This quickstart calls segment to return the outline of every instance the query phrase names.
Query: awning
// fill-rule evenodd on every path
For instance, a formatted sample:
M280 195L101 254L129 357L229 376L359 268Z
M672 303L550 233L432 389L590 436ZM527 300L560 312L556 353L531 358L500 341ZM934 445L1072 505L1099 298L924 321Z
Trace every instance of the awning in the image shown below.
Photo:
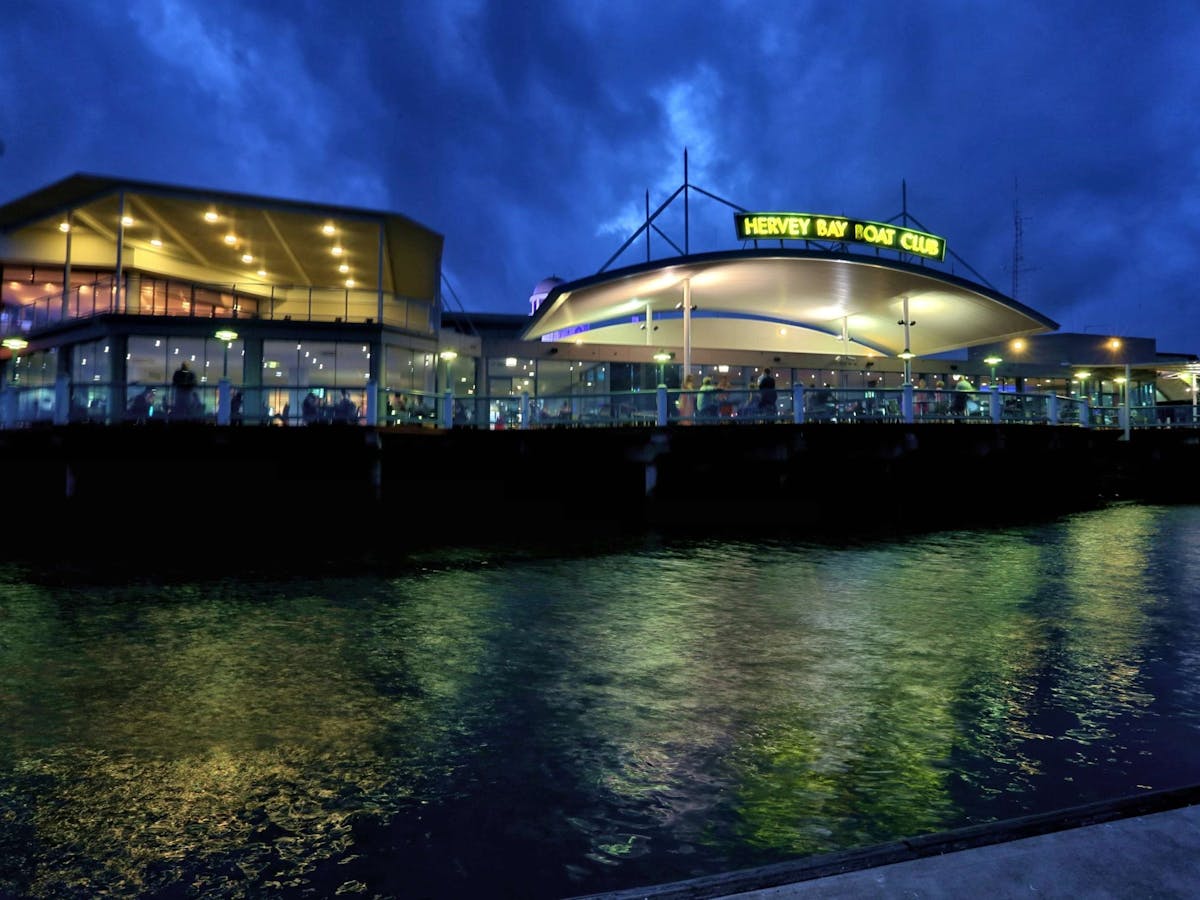
M816 250L750 249L664 259L559 284L552 289L523 333L522 338L622 345L683 346L685 292L691 303L690 347L698 348L838 355L850 343L893 357L906 349L921 357L1056 330L1057 323L987 287L917 264L876 256Z

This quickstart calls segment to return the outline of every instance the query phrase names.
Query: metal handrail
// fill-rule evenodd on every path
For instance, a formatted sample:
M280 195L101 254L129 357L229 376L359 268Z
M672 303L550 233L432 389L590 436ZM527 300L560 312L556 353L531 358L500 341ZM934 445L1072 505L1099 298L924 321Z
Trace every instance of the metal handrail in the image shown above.
M194 407L183 413L170 383L72 383L64 377L49 385L5 384L0 390L0 428L10 429L42 425L201 422L216 425L318 424L348 419L332 412L344 389L355 409L351 423L381 427L410 425L498 430L512 428L689 426L706 427L779 422L842 425L874 423L1054 424L1100 429L1198 428L1200 421L1196 406L1093 406L1085 399L1046 393L1013 394L983 391L923 391L912 387L856 389L795 386L777 391L774 407L763 407L758 390L744 388L702 391L661 387L647 390L530 395L464 395L382 387L372 383L350 389L336 384L269 386L231 383L227 378L194 387ZM320 400L317 416L306 415L303 400L311 390ZM152 390L151 413L143 413L135 398ZM403 406L393 400L403 393Z

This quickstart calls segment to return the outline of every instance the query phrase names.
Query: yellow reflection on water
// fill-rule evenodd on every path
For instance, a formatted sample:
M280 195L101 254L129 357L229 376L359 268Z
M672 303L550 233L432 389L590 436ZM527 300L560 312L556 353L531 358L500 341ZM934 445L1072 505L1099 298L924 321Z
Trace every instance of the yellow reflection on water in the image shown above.
M1022 811L1087 770L1120 772L1139 748L1112 738L1153 704L1145 665L1155 652L1154 616L1167 602L1155 562L1163 511L1132 507L1066 518L1050 527L925 535L906 541L840 548L703 541L605 557L477 564L383 579L336 579L267 586L181 585L107 589L84 596L0 578L0 808L13 811L5 827L28 838L34 895L54 898L91 885L132 896L181 886L211 896L241 896L248 886L314 889L319 870L345 871L345 892L379 891L354 879L358 824L417 819L425 804L512 803L550 787L555 799L523 808L512 829L541 838L574 874L677 857L724 866L843 849L964 824L992 799Z
M336 595L353 594L353 586L338 582L326 593L223 601L219 591L183 585L97 596L75 608L62 605L60 596L25 585L1 586L0 617L8 623L0 705L6 725L2 751L16 780L0 779L0 806L22 811L7 827L28 831L34 860L30 884L35 896L56 897L88 885L133 897L183 879L198 893L239 897L245 880L270 888L302 888L321 861L353 858L351 822L367 816L382 819L418 795L420 775L432 767L445 733L441 707L468 681L454 675L473 668L468 656L477 648L469 611L451 606L445 586L427 592L427 602L408 602L399 625L371 612L382 606L345 604ZM399 673L404 691L386 689ZM405 628L403 643L391 631Z
M1045 767L1038 740L1090 744L1111 736L1105 724L1123 704L1142 709L1150 699L1139 687L1145 605L1154 602L1140 583L1145 544L1156 528L1154 512L1134 509L1110 519L1081 517L1062 522L1062 537L1047 543L1042 533L952 533L891 547L786 554L733 544L640 562L625 578L639 589L602 599L596 619L576 626L586 680L605 688L588 713L591 728L617 742L617 765L601 773L605 788L632 806L647 804L659 820L700 844L730 840L797 855L841 849L939 829L960 814L955 791L1030 793ZM714 827L691 808L697 793L680 787L718 777L701 762L718 757L733 791L710 801L732 807L734 823ZM1073 719L1068 730L1046 733L1046 705ZM955 772L955 757L987 760L984 773ZM629 836L599 829L597 855ZM1045 586L1064 580L1071 586L1065 599ZM1040 697L1048 680L1054 696Z

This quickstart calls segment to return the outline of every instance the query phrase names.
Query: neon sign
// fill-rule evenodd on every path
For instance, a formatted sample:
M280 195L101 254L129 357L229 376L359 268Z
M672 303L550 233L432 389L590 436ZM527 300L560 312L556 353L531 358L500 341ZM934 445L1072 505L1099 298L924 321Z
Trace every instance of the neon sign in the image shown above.
M945 240L938 236L890 224L854 219L838 216L822 216L804 213L768 212L735 213L735 223L739 240L777 239L782 240L817 240L862 243L942 261L945 255Z

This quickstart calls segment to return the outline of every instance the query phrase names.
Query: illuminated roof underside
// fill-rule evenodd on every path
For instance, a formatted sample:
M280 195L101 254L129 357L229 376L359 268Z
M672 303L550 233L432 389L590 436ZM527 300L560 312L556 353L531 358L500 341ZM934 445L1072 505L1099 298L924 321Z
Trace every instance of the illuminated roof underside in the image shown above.
M118 236L122 245L122 263L125 267L214 283L278 285L387 291L417 298L434 298L440 288L441 235L398 214L82 174L77 174L0 207L0 247L10 256L42 264L62 263L66 253L66 237L59 224L71 214L71 259L76 266L114 266Z
M850 342L892 357L905 350L904 299L908 300L908 349L920 357L1057 329L1058 324L995 291L954 276L897 260L812 250L757 249L681 257L639 265L559 285L549 294L523 335L524 339L549 339L591 344L682 346L683 339L682 305L686 281L692 294L691 347L700 348L837 355L843 351L843 322ZM644 326L648 307L655 331L648 342Z

